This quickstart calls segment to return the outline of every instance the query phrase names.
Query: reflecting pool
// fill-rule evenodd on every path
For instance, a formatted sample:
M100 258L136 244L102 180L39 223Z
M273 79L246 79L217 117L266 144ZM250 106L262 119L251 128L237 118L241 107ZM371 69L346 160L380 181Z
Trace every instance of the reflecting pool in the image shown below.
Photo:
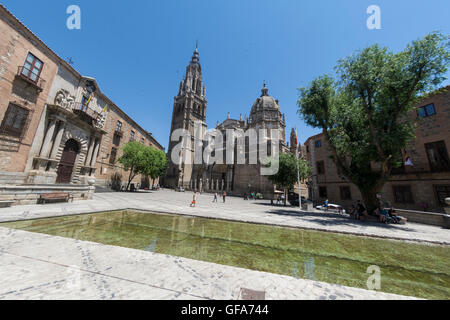
M120 211L49 218L0 224L1 227L5 227L131 248L268 272L367 289L367 281L371 274L367 273L368 266L377 265L381 271L381 291L432 299L450 299L450 246L419 244L324 232L194 217L126 211Z

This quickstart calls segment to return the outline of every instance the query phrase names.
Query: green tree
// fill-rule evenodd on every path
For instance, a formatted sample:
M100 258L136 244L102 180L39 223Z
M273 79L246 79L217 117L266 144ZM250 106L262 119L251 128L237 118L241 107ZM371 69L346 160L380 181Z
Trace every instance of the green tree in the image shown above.
M162 151L158 150L151 146L145 146L138 142L134 141L126 144L123 148L123 155L117 160L123 165L125 170L129 170L129 174L127 186L127 190L129 189L131 182L137 175L142 174L150 177L154 180L164 174L168 164L166 155Z
M144 169L145 169L143 173L149 177L154 180L166 174L168 166L168 159L166 154L162 151L152 147L146 147L144 150L144 154L145 164Z
M308 125L322 129L323 133L329 144L334 162L348 180L358 187L370 213L376 208L376 196L388 179L392 169L398 167L402 161L401 151L414 137L415 124L410 117L410 113L418 99L434 89L445 80L444 76L448 69L450 58L448 38L438 33L432 33L408 45L406 49L398 53L394 53L385 48L374 45L338 62L336 69L338 81L327 75L318 77L307 87L299 89L298 112Z
M287 194L287 190L293 187L298 181L298 171L300 174L300 178L301 180L305 179L310 176L312 170L307 160L303 159L304 158L297 159L295 155L291 153L280 153L278 158L271 161L278 161L278 167L279 169L277 173L267 178L279 188L283 189L285 196L285 206L286 204Z

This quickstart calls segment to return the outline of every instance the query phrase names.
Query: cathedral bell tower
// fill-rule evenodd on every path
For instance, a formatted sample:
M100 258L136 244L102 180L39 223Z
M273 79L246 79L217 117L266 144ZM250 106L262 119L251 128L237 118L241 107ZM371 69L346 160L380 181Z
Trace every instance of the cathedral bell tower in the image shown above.
M191 180L193 165L192 163L184 163L183 159L187 158L194 161L194 134L201 134L201 139L206 131L206 110L207 106L206 91L206 87L203 83L201 66L199 62L199 56L198 47L196 47L190 62L186 69L186 73L179 85L178 95L174 99L170 139L174 131L178 129L184 129L189 133L189 137L183 138L180 154L180 159L179 163L173 163L171 157L173 148L181 142L169 140L168 154L170 163L166 178L166 184L170 187L180 187L189 188L189 184ZM197 128L201 128L199 133L193 131L197 122ZM190 152L190 157L186 155Z

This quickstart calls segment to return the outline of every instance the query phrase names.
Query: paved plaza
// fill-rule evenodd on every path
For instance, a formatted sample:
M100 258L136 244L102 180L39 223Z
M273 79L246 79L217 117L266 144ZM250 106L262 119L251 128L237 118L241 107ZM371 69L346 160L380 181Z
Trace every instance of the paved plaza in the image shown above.
M266 299L410 299L407 297L273 274L132 249L113 246L4 228L0 228L0 276L2 283L0 290L0 299L234 299L239 299L241 288L266 291ZM212 203L212 194L199 194L197 208L189 207L193 193L178 193L168 189L145 193L97 193L93 200L43 205L20 206L0 209L0 222L122 209L135 209L278 225L417 241L450 244L450 231L438 227L409 223L405 225L387 225L354 221L341 216L319 212L300 212L298 208L271 206L269 201L245 201L240 198L228 197L225 203Z
M121 192L115 193L96 193L93 200L41 205L18 206L0 209L0 222L31 219L46 217L127 209L133 209L223 219L283 226L336 232L412 241L428 242L439 244L450 244L450 230L435 226L418 224L409 222L405 225L387 225L379 223L352 220L343 215L328 213L316 210L312 212L300 212L299 208L271 205L269 200L246 201L241 198L231 197L226 197L226 203L222 203L222 199L220 195L218 203L212 203L213 195L205 193L197 196L197 206L193 208L189 206L192 200L192 192L176 192L172 190L163 189L159 191L128 193Z

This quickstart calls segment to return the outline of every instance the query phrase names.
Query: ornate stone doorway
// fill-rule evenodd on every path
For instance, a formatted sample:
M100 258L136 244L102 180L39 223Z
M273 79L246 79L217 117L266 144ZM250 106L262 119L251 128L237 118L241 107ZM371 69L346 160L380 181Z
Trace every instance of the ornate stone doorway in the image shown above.
M71 181L73 170L75 163L76 158L80 150L79 144L73 139L69 139L66 143L61 158L57 173L57 178L56 183L62 184L63 183L70 183Z

